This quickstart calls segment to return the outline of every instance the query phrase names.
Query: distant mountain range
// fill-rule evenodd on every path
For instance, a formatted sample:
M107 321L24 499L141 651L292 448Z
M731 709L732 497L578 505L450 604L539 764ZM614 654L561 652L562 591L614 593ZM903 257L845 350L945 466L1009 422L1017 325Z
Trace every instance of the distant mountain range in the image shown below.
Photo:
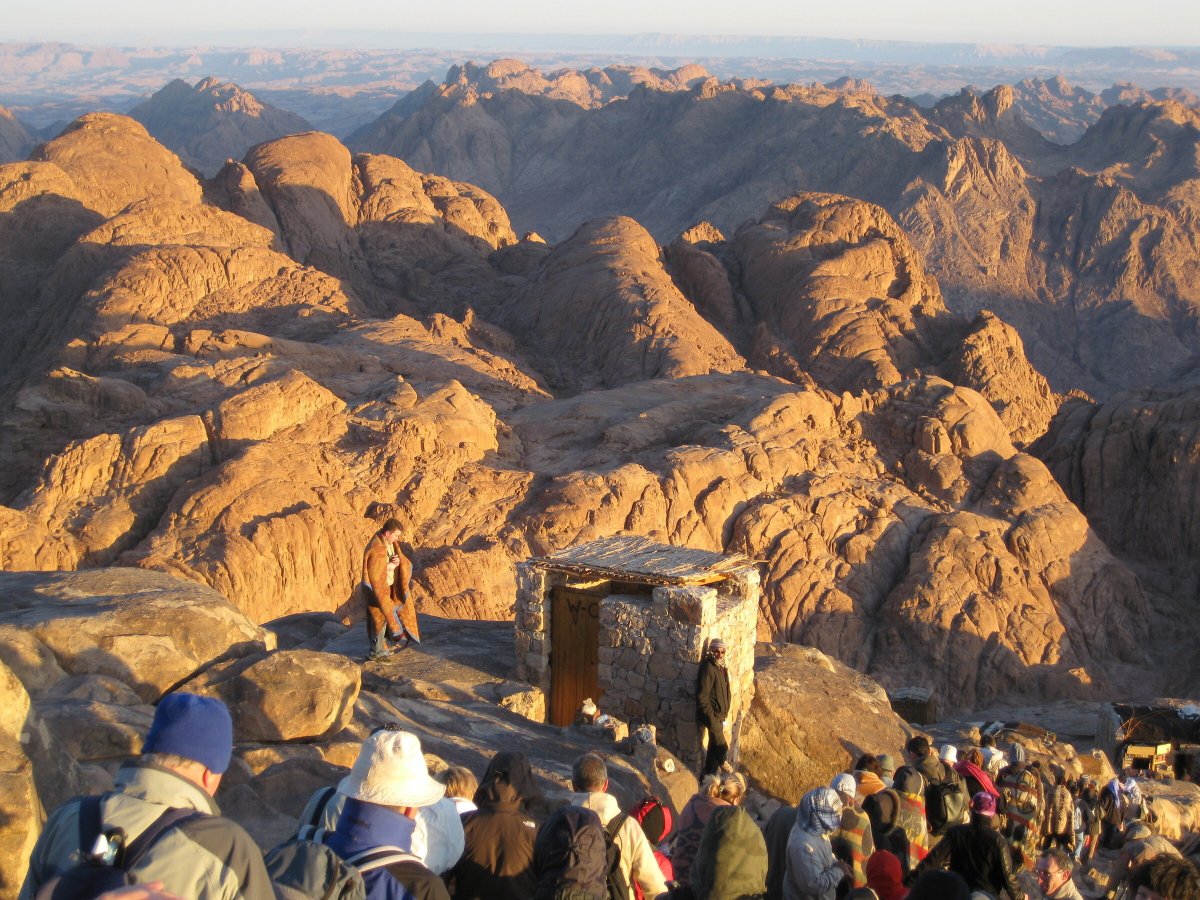
M74 117L95 110L127 112L174 78L193 83L209 75L236 83L267 101L301 116L318 128L343 136L383 112L402 94L431 79L439 82L449 67L464 60L516 56L545 71L616 66L674 69L694 62L723 79L750 78L779 83L829 82L844 77L869 80L881 93L938 98L970 85L1015 84L1027 78L1051 79L1057 76L1095 93L1119 82L1200 92L1200 50L1193 48L1092 48L833 40L810 38L762 38L665 35L426 35L348 32L326 36L329 43L321 47L305 46L308 35L279 33L258 35L259 47L244 46L249 38L212 35L191 37L195 45L119 47L52 43L0 44L0 101L35 131L53 127L52 136Z

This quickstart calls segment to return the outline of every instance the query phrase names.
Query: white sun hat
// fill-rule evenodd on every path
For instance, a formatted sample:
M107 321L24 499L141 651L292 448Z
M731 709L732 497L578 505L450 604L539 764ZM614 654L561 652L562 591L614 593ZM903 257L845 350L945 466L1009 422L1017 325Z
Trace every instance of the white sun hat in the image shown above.
M384 730L371 735L363 744L349 775L339 783L338 790L347 796L362 801L386 806L419 808L431 805L444 796L445 786L429 775L418 737L408 732Z
M942 761L948 764L953 765L958 762L958 753L957 749L954 745L949 744L942 746L940 753L940 757Z

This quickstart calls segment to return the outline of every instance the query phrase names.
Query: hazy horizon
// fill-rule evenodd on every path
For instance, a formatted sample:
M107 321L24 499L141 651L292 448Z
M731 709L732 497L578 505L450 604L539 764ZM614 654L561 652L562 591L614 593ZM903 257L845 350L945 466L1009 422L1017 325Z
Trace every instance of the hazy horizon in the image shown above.
M271 43L283 36L301 46L343 46L346 42L375 47L437 46L446 39L512 43L515 39L584 38L595 42L625 36L694 39L830 40L1072 47L1142 47L1191 48L1200 46L1200 5L1158 0L1146 0L1135 7L1117 0L1047 4L1038 0L1011 0L1003 5L1003 18L981 5L943 0L916 0L900 5L891 0L862 0L851 9L792 3L786 8L699 8L678 0L665 0L652 9L632 0L611 0L601 8L533 2L502 6L477 0L464 0L453 8L390 3L383 0L348 0L333 7L302 8L277 0L248 4L225 0L213 0L201 6L152 4L139 0L112 0L103 6L71 0L51 0L9 11L2 22L6 41L67 41L75 43L220 43L232 46ZM232 23L232 27L214 27L214 23Z

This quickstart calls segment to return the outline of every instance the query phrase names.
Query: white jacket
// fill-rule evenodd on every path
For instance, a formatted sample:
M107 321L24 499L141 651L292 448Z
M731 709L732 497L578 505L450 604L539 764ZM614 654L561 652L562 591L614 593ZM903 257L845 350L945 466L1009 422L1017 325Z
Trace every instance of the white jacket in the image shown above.
M637 821L629 816L614 837L614 844L621 850L620 864L622 873L631 886L635 882L640 886L644 895L651 900L665 894L667 889L662 872L653 854L653 849ZM596 813L604 826L621 813L620 807L614 797L604 792L572 793L570 803L591 810Z

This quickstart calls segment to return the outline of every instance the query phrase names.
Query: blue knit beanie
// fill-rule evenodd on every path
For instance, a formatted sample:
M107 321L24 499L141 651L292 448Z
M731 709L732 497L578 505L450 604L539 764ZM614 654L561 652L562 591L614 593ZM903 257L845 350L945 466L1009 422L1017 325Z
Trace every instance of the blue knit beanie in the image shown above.
M187 693L172 693L162 698L157 706L153 722L145 738L142 753L172 754L200 763L215 774L223 774L228 767L232 752L232 720L227 707L221 700Z

